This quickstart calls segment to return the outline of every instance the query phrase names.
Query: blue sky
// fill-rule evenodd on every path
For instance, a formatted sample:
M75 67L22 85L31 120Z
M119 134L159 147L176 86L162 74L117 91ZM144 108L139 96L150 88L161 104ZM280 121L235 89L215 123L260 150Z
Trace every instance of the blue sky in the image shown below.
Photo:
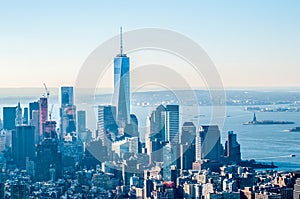
M0 62L1 72L0 87L41 87L44 81L50 87L56 87L67 84L72 85L82 64L89 54L100 44L118 33L120 25L124 27L125 31L148 27L166 28L179 32L193 39L203 47L214 62L223 80L225 87L299 87L300 61L300 1L292 0L283 1L273 0L235 1L231 0L227 1L142 1L138 0L126 1L27 1L0 1Z

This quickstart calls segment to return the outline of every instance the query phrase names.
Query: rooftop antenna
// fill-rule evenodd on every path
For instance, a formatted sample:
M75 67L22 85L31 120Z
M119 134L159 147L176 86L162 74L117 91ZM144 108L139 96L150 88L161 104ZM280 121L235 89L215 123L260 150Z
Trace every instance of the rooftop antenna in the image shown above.
M122 33L122 25L120 28L120 54L122 57L123 53L123 46Z

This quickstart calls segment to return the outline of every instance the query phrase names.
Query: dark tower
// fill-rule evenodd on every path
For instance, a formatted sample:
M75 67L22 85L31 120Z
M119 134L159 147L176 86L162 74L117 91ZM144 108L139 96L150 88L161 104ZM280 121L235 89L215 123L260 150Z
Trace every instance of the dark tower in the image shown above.
M16 107L3 107L3 128L7 130L11 130L15 129L16 110Z
M48 138L50 139L44 139L41 143L37 148L37 153L36 174L36 180L39 181L45 181L50 180L50 174L49 169L54 167L55 171L56 178L57 178L61 177L62 173L62 156L60 152L58 152L58 140L56 139L52 139Z
M192 169L192 164L195 160L196 155L195 152L195 144L196 128L193 123L194 122L184 122L183 126L182 127L180 138L180 149L181 165L181 169L185 170Z
M222 150L222 146L220 142L220 133L219 129L217 125L209 125L205 126L201 126L200 129L201 149L201 159L209 159L210 161L214 161L219 162L221 157Z
M229 131L228 134L228 138L225 144L226 155L230 164L234 163L236 164L240 164L241 160L240 144L237 141L237 134L234 134L233 131Z
M18 126L17 125L16 130L13 130L12 135L12 153L14 161L18 167L25 168L26 164L26 157L28 157L32 160L35 156L35 152L34 133L34 127L32 126Z

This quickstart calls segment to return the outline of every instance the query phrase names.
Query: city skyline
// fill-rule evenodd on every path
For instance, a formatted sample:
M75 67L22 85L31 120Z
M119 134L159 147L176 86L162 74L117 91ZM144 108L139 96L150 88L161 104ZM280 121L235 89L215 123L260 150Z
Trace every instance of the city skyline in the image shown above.
M185 2L163 1L140 2L136 0L125 2L117 0L108 2L56 1L35 2L30 0L16 4L8 2L0 3L0 25L3 30L0 34L0 65L3 69L0 85L0 166L0 198L40 198L67 199L71 198L148 199L300 199L300 119L300 84L298 76L300 60L298 56L300 50L297 18L300 14L295 8L300 2L285 3L275 0L243 2L239 1L216 2L194 1ZM114 33L119 27L120 33Z
M17 5L9 2L1 3L0 10L0 23L3 28L1 34L0 61L3 77L0 81L1 88L28 87L38 87L43 82L47 82L49 87L58 87L62 85L74 85L77 74L82 64L90 52L113 35L118 35L118 27L123 26L126 31L149 27L155 27L173 30L187 36L195 41L204 48L215 64L226 88L257 87L299 87L298 77L299 69L299 59L297 55L300 51L299 45L299 28L297 19L299 15L297 9L299 2L294 1L287 3L280 1L254 1L250 3L240 2L199 2L191 1L190 4L181 2L173 3L168 1L160 2L143 3L135 1L128 3L117 1L112 3L104 2L96 2L92 4L73 2L60 2L57 6L53 3L34 3L20 1ZM177 67L175 58L144 52L149 62L155 56L159 58L160 63L166 62ZM144 62L136 58L141 56L133 53L129 55L133 61L132 68ZM112 11L116 2L119 6L116 11L124 18L114 16ZM103 87L113 88L113 80L105 80ZM14 77L20 81L13 81L11 77ZM112 68L109 72L113 75Z

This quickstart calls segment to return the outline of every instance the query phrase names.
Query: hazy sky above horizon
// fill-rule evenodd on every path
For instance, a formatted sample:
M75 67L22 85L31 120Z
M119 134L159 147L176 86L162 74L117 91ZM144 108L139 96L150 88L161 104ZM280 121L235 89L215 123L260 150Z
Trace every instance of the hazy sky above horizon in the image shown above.
M58 87L62 85L73 85L81 66L90 53L103 42L118 34L120 25L127 31L142 28L152 27L169 29L187 36L195 41L206 51L217 67L225 87L300 87L299 75L300 71L300 1L259 0L247 1L234 0L224 1L161 1L157 0L147 1L132 0L126 1L29 1L0 1L0 62L1 72L0 87L42 87L45 81L48 87ZM112 86L112 81L108 81L105 86Z

